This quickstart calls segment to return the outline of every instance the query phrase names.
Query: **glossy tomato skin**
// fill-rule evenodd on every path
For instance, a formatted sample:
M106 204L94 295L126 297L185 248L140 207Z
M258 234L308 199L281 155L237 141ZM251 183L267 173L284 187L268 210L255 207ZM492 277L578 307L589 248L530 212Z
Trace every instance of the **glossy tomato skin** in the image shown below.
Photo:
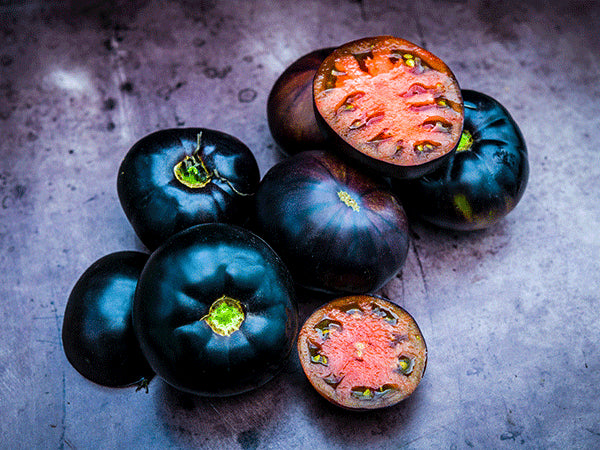
M203 224L188 229L175 235L153 253L142 273L135 297L133 316L135 330L148 361L159 377L179 390L202 396L225 396L238 394L259 387L273 378L283 367L294 344L298 326L298 320L292 280L287 269L272 249L261 239L246 229L226 224ZM228 336L217 334L205 320L210 311L211 305L224 295L236 299L241 305L246 317L239 328Z
M243 223L247 218L252 196L260 180L259 168L251 150L238 139L223 132L201 128L162 129L145 137L134 144L121 163L117 180L118 195L123 209L139 238L149 250L154 250L170 236L193 225L210 222ZM187 156L197 152L210 175L210 180L204 187L187 187L175 177L174 167Z
M529 169L526 145L520 129L508 111L496 100L485 94L470 90L463 90L465 113L464 131L472 136L471 148L454 153L446 164L433 173L408 183L397 183L398 190L408 211L431 223L447 229L467 231L486 228L496 223L510 212L517 204L523 195L528 179Z
M140 252L124 251L107 255L91 265L77 281L69 297L65 311L62 329L62 341L65 354L72 366L84 377L100 385L115 387L131 385L152 377L153 373L143 355L133 329L131 314L136 285L148 255Z
M269 129L274 139L282 151L289 156L304 150L322 148L326 145L328 140L327 135L318 124L313 105L313 95L312 86L314 75L322 62L335 48L324 48L308 53L292 63L278 78L274 84L269 95L267 105L267 114Z
M310 289L330 293L365 293L379 289L397 273L404 263L408 249L408 225L403 208L385 184L379 182L347 164L339 158L325 151L306 151L293 156L276 165L265 175L257 192L253 225L258 234L270 243L286 263L298 284Z

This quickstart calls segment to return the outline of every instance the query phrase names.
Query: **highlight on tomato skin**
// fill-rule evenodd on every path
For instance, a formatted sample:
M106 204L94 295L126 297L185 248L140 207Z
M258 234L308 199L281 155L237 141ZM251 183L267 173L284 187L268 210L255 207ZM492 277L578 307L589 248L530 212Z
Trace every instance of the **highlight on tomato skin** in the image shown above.
M434 170L456 147L460 139L464 118L463 103L457 79L445 63L430 52L406 40L390 36L378 36L357 40L340 46L325 59L318 70L313 83L314 104L319 122L336 140L336 148L341 152L388 176L400 179L416 178Z
M374 295L356 295L336 299L315 310L301 328L298 338L297 347L302 368L308 379L317 392L335 405L354 410L370 410L392 406L409 397L417 387L423 376L427 361L427 346L417 323L404 309L388 300Z
M311 52L301 57L288 66L275 82L270 92L267 103L267 117L270 132L275 141L283 152L288 155L292 155L301 151L327 147L328 137L318 124L313 105L312 83L316 72L323 60L332 52L335 48L322 48Z

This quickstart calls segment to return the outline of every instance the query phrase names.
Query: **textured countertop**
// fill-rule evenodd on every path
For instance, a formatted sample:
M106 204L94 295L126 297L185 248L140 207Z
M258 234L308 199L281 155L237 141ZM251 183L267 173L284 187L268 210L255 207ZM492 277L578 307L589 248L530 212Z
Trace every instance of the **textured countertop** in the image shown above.
M423 1L258 1L114 1L0 1L0 440L1 448L524 448L600 448L600 271L600 132L600 7L597 2ZM402 272L380 292L406 308L417 319L429 346L427 374L413 396L395 407L371 413L353 413L338 409L319 397L306 381L295 354L279 377L255 392L227 399L202 399L179 393L155 378L147 392L99 387L80 376L66 361L61 342L62 317L69 292L82 272L102 255L119 250L144 250L120 208L116 192L116 173L121 159L134 142L155 129L179 126L213 127L237 136L253 150L263 175L281 156L267 128L266 99L275 80L290 62L315 49L381 33L406 38L432 51L450 66L463 88L484 91L504 104L518 123L528 144L531 174L525 195L515 210L496 226L474 233L446 232L414 221L409 256ZM323 300L303 292L300 298L301 321Z

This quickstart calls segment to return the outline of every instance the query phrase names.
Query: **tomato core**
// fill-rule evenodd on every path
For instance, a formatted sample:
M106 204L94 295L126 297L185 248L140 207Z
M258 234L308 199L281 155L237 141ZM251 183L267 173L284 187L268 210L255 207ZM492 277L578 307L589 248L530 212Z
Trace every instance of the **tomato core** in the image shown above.
M239 329L245 318L245 315L242 306L238 300L223 295L212 304L207 315L200 320L206 320L206 322L217 335L228 336Z

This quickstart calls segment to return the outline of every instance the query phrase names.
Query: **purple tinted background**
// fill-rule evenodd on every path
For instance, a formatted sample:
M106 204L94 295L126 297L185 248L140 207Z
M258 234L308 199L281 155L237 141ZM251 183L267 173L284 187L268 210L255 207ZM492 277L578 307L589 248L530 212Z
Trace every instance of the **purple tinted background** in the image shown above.
M600 135L597 130L600 113L600 8L595 1L433 1L414 2L346 1L87 1L0 1L0 440L4 448L515 448L596 448L600 446L600 320L599 267L600 243ZM467 234L441 231L415 222L408 259L401 273L381 291L415 316L428 342L430 355L426 376L412 398L389 410L357 414L333 408L312 391L294 355L281 376L255 392L229 399L202 399L180 394L156 378L147 393L103 388L84 380L68 363L62 351L60 332L66 299L77 278L95 260L112 251L142 249L116 199L116 172L123 155L136 140L160 127L189 126L216 128L239 137L254 151L263 174L281 157L266 124L266 100L272 84L289 63L313 50L380 33L396 35L426 47L450 65L462 87L482 91L501 101L518 121L529 147L531 174L523 200L504 221L485 231ZM323 300L302 292L301 320Z

